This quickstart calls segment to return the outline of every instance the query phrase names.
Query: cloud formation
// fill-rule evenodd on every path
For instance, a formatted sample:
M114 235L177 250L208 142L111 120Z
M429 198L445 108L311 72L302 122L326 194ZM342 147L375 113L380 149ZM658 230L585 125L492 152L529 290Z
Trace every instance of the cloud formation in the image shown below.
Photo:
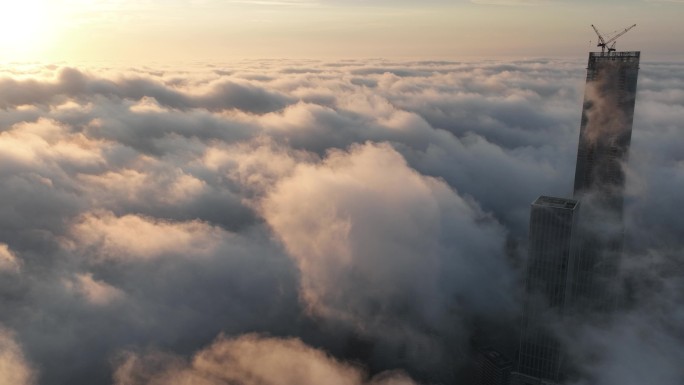
M281 181L265 200L262 207L263 216L283 242L301 272L300 295L312 313L354 328L359 333L391 343L399 341L414 361L428 353L435 362L441 352L427 336L437 334L455 344L463 344L466 336L457 335L457 341L450 341L463 327L453 327L463 322L461 311L472 316L481 312L491 317L506 313L512 283L504 259L504 230L476 205L463 199L441 180L423 176L408 167L399 153L386 144L378 145L368 143L351 147L349 152L331 151L322 164L298 166L290 177ZM488 285L475 284L492 276L500 277ZM488 308L492 302L500 306Z
M191 384L216 385L231 383L249 385L307 384L360 385L416 385L413 381L400 372L387 372L370 379L362 368L336 360L323 352L308 346L296 338L280 339L248 334L237 338L228 338L221 336L206 348L195 354L189 363L178 357L157 353L151 353L142 355L131 353L124 354L120 365L114 375L114 385L170 385Z
M10 250L6 244L0 244L0 270L5 271L11 271L15 272L19 271L20 267L20 261L14 253Z
M540 194L570 196L584 89L584 63L550 60L504 62L244 61L224 66L205 64L182 68L68 68L34 65L0 68L0 320L5 327L0 351L12 352L10 364L29 369L13 383L150 385L183 378L207 382L315 378L327 374L344 384L465 382L472 349L494 343L512 357L515 351L530 202ZM632 372L634 360L652 363L662 384L678 384L684 375L678 365L684 344L677 326L682 319L682 218L674 208L683 206L684 174L680 125L683 110L681 64L644 62L641 69L630 158L625 216L629 237L622 270L622 285L628 304L611 320L569 327L566 336L582 369L578 382L611 383L627 372L632 379L647 378L654 371ZM269 378L256 356L268 357L281 375Z
M27 385L34 385L34 375L33 370L27 362L21 348L15 340L13 335L6 329L0 327L0 383L6 384Z
M129 260L157 258L169 254L177 254L199 256L214 252L218 245L224 238L228 238L230 234L197 221L172 223L154 220L130 214L122 217L116 217L110 212L84 214L71 229L73 240L73 247L84 249L93 249L92 254L97 257Z

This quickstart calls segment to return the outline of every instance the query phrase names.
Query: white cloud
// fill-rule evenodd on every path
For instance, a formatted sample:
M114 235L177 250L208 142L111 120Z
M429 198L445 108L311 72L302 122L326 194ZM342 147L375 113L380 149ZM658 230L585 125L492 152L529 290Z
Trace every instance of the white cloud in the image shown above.
M21 348L16 342L12 333L3 327L0 327L0 383L10 385L31 385L35 383L35 374L33 370L26 360Z
M90 303L97 306L104 306L122 299L126 295L120 290L102 281L94 279L91 273L87 273L83 274L77 274L73 280L65 281L65 286L69 289L82 296Z
M7 244L0 243L0 271L4 271L17 272L20 270L21 264L20 260L17 257L9 248Z
M112 212L90 212L80 217L71 228L71 239L67 241L67 247L88 253L92 251L93 257L97 260L113 259L127 261L148 260L170 255L183 255L191 257L211 254L225 238L231 237L228 233L200 221L178 222L173 222L144 217L131 214L117 217Z
M537 60L511 62L259 61L185 67L64 69L36 64L0 67L0 269L23 274L2 274L0 322L17 330L27 356L41 368L43 384L107 382L109 353L128 347L138 353L153 345L184 352L196 350L221 331L232 337L253 330L300 337L337 356L352 357L371 367L400 368L425 375L429 382L456 383L452 369L466 362L470 338L515 336L516 289L525 248L530 203L540 194L567 195L571 190L585 74L583 61ZM659 255L652 264L629 273L638 283L626 322L607 325L605 334L623 343L590 343L588 351L602 352L610 380L632 357L625 346L644 344L647 355L658 356L662 382L667 382L683 344L669 321L680 320L681 296L658 302L664 291L680 292L683 218L673 207L682 207L682 65L642 62L630 159L630 189L625 212L628 240L638 257ZM134 373L154 373L155 364L140 352ZM203 371L175 356L183 375ZM658 330L644 338L643 323ZM584 372L601 373L599 365L587 365ZM270 346L253 337L251 346ZM239 366L256 373L249 362Z
M248 334L235 338L220 337L209 346L197 353L189 363L175 357L158 353L144 356L129 353L125 355L114 375L115 385L179 385L183 384L216 385L231 383L246 385L361 385L365 384L384 385L416 385L411 379L400 373L386 373L370 380L360 367L339 361L331 357L324 352L306 345L297 338L284 339L264 337L252 334Z
M507 295L510 282L503 258L504 230L471 202L463 199L439 179L422 176L407 166L405 160L387 144L368 144L352 146L349 152L331 151L320 165L298 165L292 176L282 180L263 202L261 212L294 259L301 273L301 296L311 312L391 345L406 340L410 355L431 353L433 362L441 361L439 344L421 330L433 330L446 339L459 333L459 316L448 312L456 306L464 306L469 313L507 312ZM481 285L491 275L500 279L488 285ZM495 310L482 305L488 302L499 304ZM475 282L480 282L477 291L473 290ZM464 343L457 338L450 343Z

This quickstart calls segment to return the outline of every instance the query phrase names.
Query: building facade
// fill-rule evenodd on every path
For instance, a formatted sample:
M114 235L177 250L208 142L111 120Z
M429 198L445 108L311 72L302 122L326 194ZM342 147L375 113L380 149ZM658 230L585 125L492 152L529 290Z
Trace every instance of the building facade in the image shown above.
M574 197L578 199L587 194L594 194L598 205L621 215L623 202L625 179L623 165L626 160L631 139L639 64L640 52L591 52L589 57L578 148L574 186Z
M589 57L577 157L573 199L557 198L542 196L532 204L530 219L529 251L525 289L525 298L516 371L512 376L511 384L532 385L562 382L569 366L564 357L562 346L552 328L568 313L580 314L613 309L617 298L617 276L624 240L623 210L625 182L624 164L627 160L632 131L640 52L608 52L590 52ZM582 207L581 217L578 210L580 200Z
M513 367L513 362L500 352L490 347L480 349L480 350L476 359L476 374L475 383L478 385L509 385L511 374Z
M573 294L576 311L610 310L615 306L617 293L617 275L622 252L624 235L623 214L625 179L624 165L627 160L631 139L640 56L640 52L594 52L589 55L575 176L574 198L583 202L581 252L576 264Z
M541 196L531 205L529 241L529 254L526 271L525 296L518 359L517 371L526 375L559 382L564 364L562 350L550 327L559 320L571 300L574 270L573 269L578 253L578 230L579 202L571 199Z

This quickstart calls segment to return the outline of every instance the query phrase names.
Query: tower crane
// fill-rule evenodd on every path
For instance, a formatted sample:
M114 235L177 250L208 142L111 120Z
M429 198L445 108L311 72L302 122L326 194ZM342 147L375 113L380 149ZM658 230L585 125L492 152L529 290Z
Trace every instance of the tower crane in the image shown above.
M609 53L617 50L615 48L615 43L617 39L623 35L636 26L636 23L626 28L622 31L613 36L606 39L603 37L596 27L592 23L592 27L598 36L599 40L597 47L601 47L603 54L607 49Z

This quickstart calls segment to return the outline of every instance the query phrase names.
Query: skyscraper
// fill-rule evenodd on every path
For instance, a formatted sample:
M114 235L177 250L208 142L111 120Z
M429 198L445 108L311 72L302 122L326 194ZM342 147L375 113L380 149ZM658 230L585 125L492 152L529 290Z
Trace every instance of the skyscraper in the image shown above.
M563 365L563 356L560 345L548 327L562 315L571 299L573 276L573 268L577 254L577 239L579 202L570 199L541 196L532 204L530 218L529 253L525 286L526 295L524 306L518 361L518 371L527 375L559 382Z
M591 52L589 58L580 131L574 187L574 199L555 198L542 196L533 203L530 218L529 251L525 289L526 293L523 314L516 372L512 376L511 384L532 385L557 382L563 380L566 364L561 345L550 327L567 312L585 313L612 309L616 298L617 275L624 237L623 214L625 175L623 168L630 147L640 52L615 52L611 45L607 52ZM603 48L617 37L606 41L599 35ZM578 209L580 200L582 207L581 216Z
M588 65L577 158L574 188L574 198L583 201L581 253L576 262L573 294L576 310L589 311L611 309L615 303L616 289L616 277L623 245L623 208L625 181L624 164L627 159L632 130L640 52L609 52L590 52Z
M622 166L626 159L631 139L640 52L591 52L589 58L578 148L574 188L574 198L580 198L587 193L594 194L598 204L604 209L613 211L621 216L625 178Z

